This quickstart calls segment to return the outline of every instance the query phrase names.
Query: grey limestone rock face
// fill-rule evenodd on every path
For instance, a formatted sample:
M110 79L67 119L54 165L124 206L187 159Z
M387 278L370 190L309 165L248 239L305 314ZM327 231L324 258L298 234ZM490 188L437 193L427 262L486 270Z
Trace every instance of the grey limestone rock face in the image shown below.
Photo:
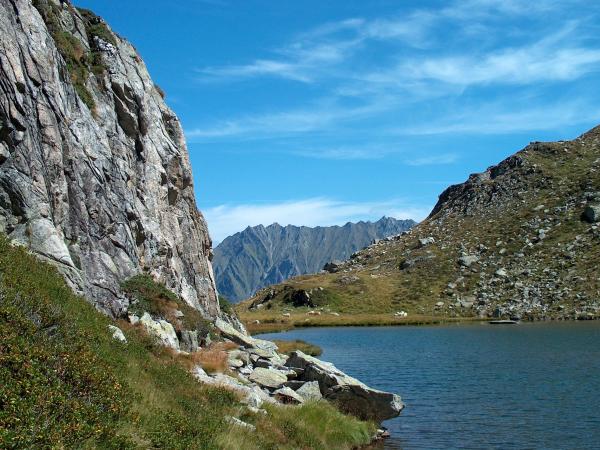
M52 6L63 30L71 34L85 53L92 49L104 68L102 73L88 72L84 85L96 104L91 109L74 87L66 65L44 20L30 0L1 0L0 5L0 231L59 268L73 289L87 298L100 309L114 316L122 313L128 303L119 290L120 282L145 270L209 318L220 314L211 262L211 242L205 222L195 203L191 169L183 133L178 119L165 103L133 46L115 34L113 43L87 35L85 17L68 2L41 0L36 2Z
M300 379L307 382L317 382L320 392L324 398L335 403L341 410L366 420L375 420L379 422L398 416L405 406L398 395L373 389L356 379L347 375L338 369L332 364L307 355L299 350L292 352L285 366L305 369ZM301 397L303 393L300 387L297 392ZM315 388L311 386L311 390Z

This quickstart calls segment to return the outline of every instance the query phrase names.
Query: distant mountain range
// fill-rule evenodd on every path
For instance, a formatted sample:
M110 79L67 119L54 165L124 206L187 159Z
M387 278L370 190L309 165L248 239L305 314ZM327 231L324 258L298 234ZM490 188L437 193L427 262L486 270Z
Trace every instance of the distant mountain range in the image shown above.
M348 223L344 226L314 227L282 226L276 223L265 227L261 225L247 228L243 231L227 238L216 247L214 253L213 265L219 293L233 301L239 301L251 296L259 289L269 285L275 284L294 276L319 272L327 262L334 260L345 260L353 253L367 246L375 239L380 239L406 231L417 224L412 220L397 220L393 218L384 217L376 222L368 222Z

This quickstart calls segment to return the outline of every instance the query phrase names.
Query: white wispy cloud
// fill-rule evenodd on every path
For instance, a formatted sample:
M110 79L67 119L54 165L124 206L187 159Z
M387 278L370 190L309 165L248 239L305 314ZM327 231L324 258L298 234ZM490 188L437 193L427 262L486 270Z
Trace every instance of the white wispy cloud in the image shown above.
M289 152L295 155L317 159L342 160L371 160L380 159L391 153L397 153L402 151L402 145L392 143L384 144L377 144L369 143L364 145L354 146L330 146L316 147L292 150Z
M572 83L591 74L600 73L600 50L595 23L600 8L581 0L543 0L535 2L516 0L460 0L438 9L417 8L397 16L367 19L358 17L323 24L293 37L291 41L272 51L272 58L259 58L246 64L198 69L203 76L224 81L252 77L278 77L305 83L323 83L316 96L307 97L304 105L293 109L242 115L186 129L186 134L193 142L217 139L266 139L283 136L334 133L350 123L362 126L366 120L381 117L381 127L375 119L365 127L373 133L386 133L384 124L389 118L410 119L410 124L398 124L393 134L403 129L408 134L437 134L463 131L476 132L478 126L487 126L488 133L522 130L548 129L563 118L569 123L583 123L588 121L562 111L560 105L541 105L539 99L525 111L520 107L506 108L512 102L506 97L490 106L489 97L500 95L489 91L494 88L513 89L512 95L523 95L518 89L540 92L545 86ZM386 150L342 145L337 148L292 150L295 154L328 159L378 159L390 153ZM435 100L443 107L445 101L454 108L447 117L433 111L429 116L405 117L411 107L418 109L430 108ZM371 46L383 41L387 44L385 58L371 65L360 64L363 50L368 54ZM544 17L564 17L577 8L590 13L552 22L561 26L553 27L538 19ZM453 101L471 89L479 89L479 105L472 101L469 105ZM515 18L528 21L529 29L512 29L506 24ZM484 102L487 117L477 117ZM445 26L446 34L437 32Z
M369 20L362 18L351 18L324 24L300 34L288 44L272 50L273 58L260 58L246 64L198 68L197 72L212 79L239 79L261 76L275 76L303 82L313 82L320 76L349 76L338 69L332 71L326 69L333 67L350 58L368 41L400 41L406 45L419 48L428 45L434 35L433 31L443 22L452 21L457 23L460 34L470 35L475 28L482 34L486 32L486 27L480 24L474 28L473 23L485 17L492 18L508 15L527 15L559 9L569 5L553 0L526 2L515 0L460 0L440 9L416 9L412 12L395 17L377 18ZM572 0L569 4L580 4L581 0Z
M567 39L577 32L577 25L570 24L561 30L532 44L519 47L507 48L481 55L477 54L416 59L402 63L389 74L374 74L369 78L373 81L386 81L394 83L402 83L406 80L412 81L429 80L458 85L487 84L529 84L546 81L565 81L579 78L590 72L600 71L600 49L572 46Z
M406 165L415 166L442 165L451 164L458 160L458 155L453 153L445 153L447 154L431 155L406 159L405 161Z
M324 75L333 76L328 69L337 65L350 56L360 45L363 39L359 36L350 39L336 40L321 42L299 41L293 43L276 51L278 58L266 59L257 59L247 64L216 67L206 67L197 69L197 73L201 76L200 81L219 81L234 79L240 79L263 76L272 76L306 83L310 83Z
M314 131L335 123L363 118L386 109L386 101L379 101L351 107L345 107L334 102L326 101L309 107L295 110L241 117L237 119L214 123L207 126L190 129L186 131L187 139L194 140L200 138L217 138L234 136L269 137Z
M411 205L401 200L391 200L383 202L349 202L339 201L327 198L312 198L307 199L267 204L252 204L222 205L210 208L204 208L203 212L207 220L212 238L215 246L226 237L243 230L248 226L269 225L276 222L282 225L325 226L342 225L349 221L355 222L361 220L377 220L383 216L405 219L421 220L426 217L430 210L429 206L419 206Z
M528 108L518 107L509 110L507 105L494 104L475 108L463 110L449 118L447 117L424 124L397 128L389 131L394 134L403 135L469 134L501 134L530 131L540 131L557 129L582 124L600 122L600 109L594 104L583 101L572 101L541 105Z

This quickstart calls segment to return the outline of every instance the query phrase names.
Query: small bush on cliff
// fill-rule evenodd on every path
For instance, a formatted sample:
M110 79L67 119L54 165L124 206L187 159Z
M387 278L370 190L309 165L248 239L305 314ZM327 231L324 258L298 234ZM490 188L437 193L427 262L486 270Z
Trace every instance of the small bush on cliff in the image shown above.
M231 315L233 312L233 307L230 301L225 297L221 295L219 295L218 300L219 300L219 304L221 311L227 314Z
M94 36L99 38L106 42L116 46L117 42L114 34L109 29L102 19L89 9L81 8L77 8L77 9L86 23L86 32L89 38L93 39Z
M174 325L176 329L194 330L198 330L201 336L205 336L209 333L210 325L208 321L201 315L199 311L191 307L172 292L161 284L153 280L151 276L147 274L142 274L133 277L122 283L122 289L133 301L129 309L129 311L140 315L147 312L154 316L163 317ZM181 318L175 315L175 311L180 311L184 314Z

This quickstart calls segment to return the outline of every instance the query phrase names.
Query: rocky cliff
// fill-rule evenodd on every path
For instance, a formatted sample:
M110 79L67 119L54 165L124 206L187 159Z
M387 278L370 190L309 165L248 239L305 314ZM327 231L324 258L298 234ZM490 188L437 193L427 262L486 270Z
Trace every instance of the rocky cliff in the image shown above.
M159 88L153 83L143 62L133 46L110 30L106 23L89 11L74 8L67 0L0 0L0 231L58 267L73 288L107 313L117 315L128 305L120 290L120 281L142 272L149 273L206 316L215 317L219 312L211 263L211 243L205 222L195 203L190 164L180 123L174 113L166 106Z
M380 239L406 231L416 224L413 220L400 220L384 217L377 222L368 222L348 223L344 226L316 227L299 227L290 225L283 227L279 225L249 227L245 230L227 238L215 248L214 268L219 292L231 300L238 301L249 297L262 287L277 283L297 275L317 273L330 261L347 259L354 252L365 247L375 240Z

